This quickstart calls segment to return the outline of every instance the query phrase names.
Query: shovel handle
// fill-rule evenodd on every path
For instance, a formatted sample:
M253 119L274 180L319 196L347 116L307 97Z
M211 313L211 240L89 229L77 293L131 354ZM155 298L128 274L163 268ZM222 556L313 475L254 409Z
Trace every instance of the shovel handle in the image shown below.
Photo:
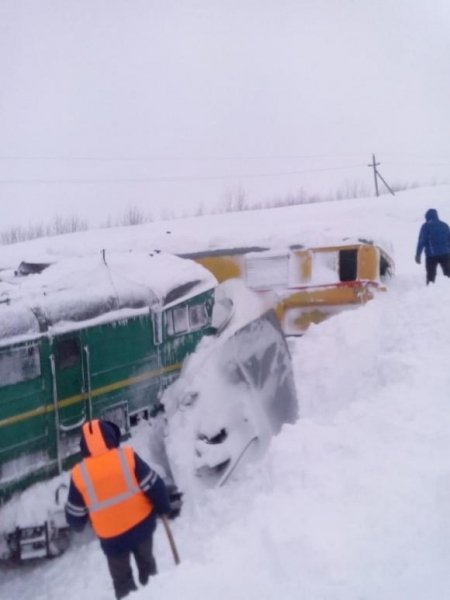
M179 556L171 530L166 515L162 514L160 517L167 535L175 563L176 565L180 564L180 560Z

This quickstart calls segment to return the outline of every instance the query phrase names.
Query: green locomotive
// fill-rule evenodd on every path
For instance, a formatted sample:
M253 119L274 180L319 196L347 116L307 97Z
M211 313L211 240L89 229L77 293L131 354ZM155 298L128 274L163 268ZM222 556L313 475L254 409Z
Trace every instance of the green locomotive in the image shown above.
M22 277L20 272L8 280L0 281L0 504L15 491L23 489L35 481L53 476L72 465L78 456L80 427L87 420L97 417L113 420L126 436L137 415L157 410L162 391L178 376L183 361L195 348L201 338L213 332L212 321L216 279L197 263L162 253L138 254L133 252L107 255L62 260L39 273Z

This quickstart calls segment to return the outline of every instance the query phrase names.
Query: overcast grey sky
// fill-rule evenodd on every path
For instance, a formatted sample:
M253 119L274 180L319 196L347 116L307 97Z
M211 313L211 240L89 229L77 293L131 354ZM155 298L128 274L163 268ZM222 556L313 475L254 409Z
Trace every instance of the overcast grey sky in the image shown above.
M449 101L450 97L450 2L441 0L0 0L0 203L3 223L29 222L43 214L67 213L92 214L94 221L134 203L157 215L163 205L168 210L193 210L197 205L216 202L241 185L253 202L294 192L303 187L310 192L332 189L346 180L372 181L367 164L373 151L382 162L382 171L387 179L450 179Z

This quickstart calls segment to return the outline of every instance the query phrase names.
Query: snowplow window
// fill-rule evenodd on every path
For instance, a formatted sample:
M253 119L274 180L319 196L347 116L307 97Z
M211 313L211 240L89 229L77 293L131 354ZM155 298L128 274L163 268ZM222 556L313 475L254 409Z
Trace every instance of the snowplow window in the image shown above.
M55 349L55 355L56 365L58 370L63 370L74 366L80 362L81 355L80 344L79 340L76 338L67 338L56 342Z
M390 276L392 272L390 264L386 258L381 252L380 255L380 264L379 269L380 273L380 277L383 277Z
M247 257L245 262L246 268L246 274L245 281L250 288L259 289L264 289L276 287L287 287L288 283L289 267L289 258L287 254L276 256L269 256Z
M24 381L30 380L40 376L41 370L39 352L39 348L37 344L8 348L0 351L0 387L2 387Z
M339 250L339 278L341 282L350 281L355 281L357 278L357 256L358 254L356 249L348 249L344 250Z

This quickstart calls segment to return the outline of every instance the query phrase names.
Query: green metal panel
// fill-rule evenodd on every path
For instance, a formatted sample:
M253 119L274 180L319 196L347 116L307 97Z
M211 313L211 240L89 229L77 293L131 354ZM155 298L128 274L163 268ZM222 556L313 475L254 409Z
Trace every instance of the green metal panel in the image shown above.
M45 359L48 354L48 342L44 339L25 343L11 345L0 350L0 363L4 363L2 368L14 369L15 360L9 360L8 356L30 355L23 359L29 366L16 377L19 381L8 384L8 376L2 378L0 382L0 500L5 489L14 489L17 481L33 481L41 475L51 473L53 466L54 450L52 436L52 415L48 412L49 390L51 389L48 366Z
M25 356L31 343L6 347L3 351L13 353L17 346L29 368L28 378L0 387L0 501L16 489L21 489L37 479L56 474L59 469L71 466L78 458L81 423L90 418L103 417L117 421L125 435L128 430L129 416L142 411L152 411L158 403L162 388L178 375L183 361L195 348L202 337L210 333L214 291L210 290L189 300L172 305L159 316L162 326L161 334L155 335L154 323L158 316L149 312L119 320L82 327L63 334L43 335L34 344L30 357ZM186 328L174 327L174 312L178 310L178 317L184 316Z
M160 381L158 351L154 344L153 337L153 326L150 313L124 321L106 324L84 331L83 342L90 350L90 362L89 369L91 380L93 412L93 416L101 416L106 407L118 402L126 402L130 414L142 409L146 409L156 402Z

